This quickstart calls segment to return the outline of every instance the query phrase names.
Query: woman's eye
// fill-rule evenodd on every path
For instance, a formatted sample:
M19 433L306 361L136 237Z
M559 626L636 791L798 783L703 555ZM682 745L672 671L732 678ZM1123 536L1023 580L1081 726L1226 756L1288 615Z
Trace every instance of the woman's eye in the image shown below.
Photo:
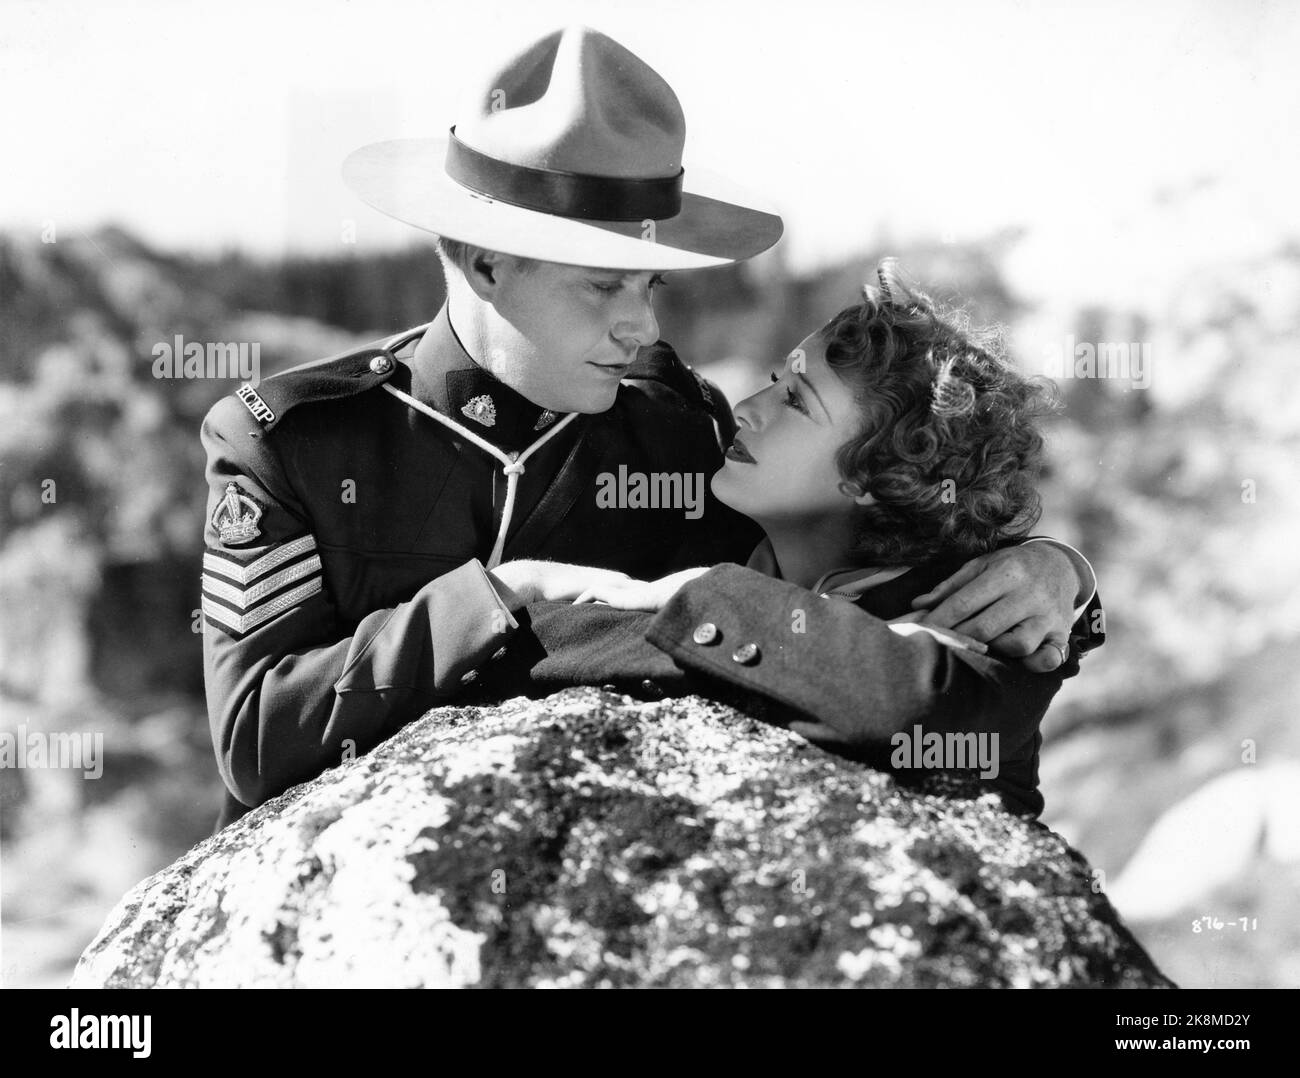
M772 383L778 383L780 379L775 372L770 372L770 379Z
M591 287L598 293L606 295L611 295L619 291L622 287L621 283L612 283L590 282Z
M806 409L801 399L793 389L787 389L784 402L787 406L795 409L801 412L806 412Z
M652 291L659 289L666 288L668 283L664 276L657 274L650 279L649 286Z

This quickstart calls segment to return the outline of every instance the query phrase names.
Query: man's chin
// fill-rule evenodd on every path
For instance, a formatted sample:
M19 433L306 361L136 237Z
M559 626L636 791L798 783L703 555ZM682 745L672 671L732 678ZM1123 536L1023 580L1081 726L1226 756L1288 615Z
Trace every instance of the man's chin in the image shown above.
M586 390L582 395L560 406L554 406L552 410L564 412L576 412L584 414L599 414L609 410L615 403L620 382L614 381L607 385L599 385Z

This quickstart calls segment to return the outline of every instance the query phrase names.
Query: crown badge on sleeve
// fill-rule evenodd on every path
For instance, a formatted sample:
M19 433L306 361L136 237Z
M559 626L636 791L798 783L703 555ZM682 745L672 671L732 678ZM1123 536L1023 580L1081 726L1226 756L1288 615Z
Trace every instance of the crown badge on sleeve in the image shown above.
M250 497L241 491L237 484L231 482L226 485L225 493L212 518L212 523L222 544L228 546L236 546L248 544L261 535L259 525L263 509Z

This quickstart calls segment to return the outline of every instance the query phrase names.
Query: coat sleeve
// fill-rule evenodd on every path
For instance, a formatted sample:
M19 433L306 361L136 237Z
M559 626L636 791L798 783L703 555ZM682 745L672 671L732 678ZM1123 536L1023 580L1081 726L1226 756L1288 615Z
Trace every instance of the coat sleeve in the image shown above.
M461 699L478 703L494 702L518 695L540 697L570 687L582 685L606 686L621 692L653 698L709 691L705 679L694 679L668 655L645 639L652 615L646 612L621 610L600 604L543 601L532 603L517 613L520 628L514 633L504 654L487 665Z
M353 626L340 623L309 516L285 477L270 443L275 435L255 430L240 402L227 397L208 413L201 434L207 457L208 498L202 583L204 674L210 727L220 773L234 797L252 807L340 762L346 755L363 753L460 687L461 679L491 656L518 627L510 606L498 595L481 564L473 560L426 584L408 601L369 613Z
M650 624L646 638L685 668L757 694L800 714L799 732L826 747L862 757L876 757L895 734L919 724L928 732L997 732L1004 756L1032 753L1040 720L1063 678L1078 671L1077 657L1050 674L1029 673L1020 662L1008 662L944 643L919 627L894 627L846 600L820 597L800 587L736 565L721 565L682 587Z

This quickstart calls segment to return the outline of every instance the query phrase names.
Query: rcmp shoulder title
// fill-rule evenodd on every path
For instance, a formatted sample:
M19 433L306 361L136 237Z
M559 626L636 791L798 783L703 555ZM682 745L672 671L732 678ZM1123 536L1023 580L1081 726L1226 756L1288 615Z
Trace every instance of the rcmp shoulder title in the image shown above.
M255 419L262 423L274 422L276 414L250 384L244 382L236 392L236 396L248 409Z
M270 431L294 408L307 403L338 399L355 395L381 384L391 376L396 368L393 358L381 348L365 347L342 355L301 365L271 376L258 389L247 383L242 384L234 394L264 430Z

